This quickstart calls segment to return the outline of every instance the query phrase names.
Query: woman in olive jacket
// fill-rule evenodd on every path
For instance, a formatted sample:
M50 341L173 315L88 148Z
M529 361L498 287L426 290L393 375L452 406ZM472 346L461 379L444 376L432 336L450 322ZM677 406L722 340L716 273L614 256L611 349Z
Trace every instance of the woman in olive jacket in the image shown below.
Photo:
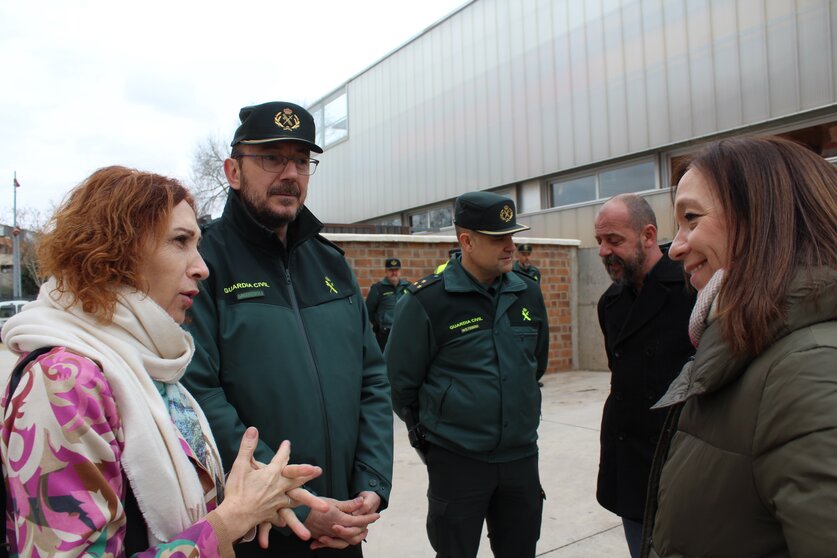
M837 556L837 286L837 170L808 149L779 138L737 138L714 143L697 155L681 172L675 195L675 215L679 229L670 250L671 259L680 260L699 294L690 324L690 335L698 351L656 406L670 409L667 424L656 453L644 525L643 557L734 557Z

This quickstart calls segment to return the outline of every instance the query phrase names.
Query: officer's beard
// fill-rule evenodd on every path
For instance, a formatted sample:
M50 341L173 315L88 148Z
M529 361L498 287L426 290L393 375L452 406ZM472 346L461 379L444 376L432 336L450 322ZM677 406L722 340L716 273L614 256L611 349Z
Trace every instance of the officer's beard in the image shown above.
M282 228L293 222L302 210L303 205L300 199L301 191L297 183L292 181L282 181L276 185L271 185L263 196L258 196L254 190L248 187L248 182L242 173L239 192L241 199L249 214L261 225L266 228L274 231ZM280 214L268 206L267 200L269 196L278 194L291 195L296 197L300 202L295 212L291 215L289 210Z

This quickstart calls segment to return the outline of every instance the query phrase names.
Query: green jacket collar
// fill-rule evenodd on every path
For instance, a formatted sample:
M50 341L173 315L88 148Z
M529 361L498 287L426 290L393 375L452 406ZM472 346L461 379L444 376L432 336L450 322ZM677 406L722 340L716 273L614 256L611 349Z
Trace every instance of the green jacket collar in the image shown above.
M228 197L223 213L222 218L232 224L249 241L261 247L272 250L284 250L284 247L273 230L268 229L257 222L248 211L241 200L238 191L230 189ZM288 243L287 251L290 252L305 241L316 236L322 229L324 225L304 205L296 219L288 225L287 237Z
M652 408L660 408L677 404L693 396L717 391L739 378L751 362L760 355L743 354L739 355L734 354L722 336L719 321L715 320L707 329L702 337L695 356L685 364L681 372L670 385L668 391ZM788 290L785 302L786 316L784 322L775 325L776 337L771 346L783 337L797 330L819 323L837 319L837 269L825 267L812 267L798 270Z
M462 266L460 257L453 257L443 272L446 292L477 292L487 295L485 288L469 275ZM512 272L507 272L502 275L499 290L497 294L512 293L525 291L527 287L526 283L520 278Z
M410 286L410 282L400 278L398 284L394 286L385 278L384 278L379 281L379 284L386 287L387 286L395 288L406 287Z

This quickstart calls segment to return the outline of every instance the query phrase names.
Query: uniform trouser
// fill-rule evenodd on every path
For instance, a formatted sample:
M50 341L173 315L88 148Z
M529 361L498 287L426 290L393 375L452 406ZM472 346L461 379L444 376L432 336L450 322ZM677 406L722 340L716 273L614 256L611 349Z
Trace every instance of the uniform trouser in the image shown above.
M351 546L341 550L330 549L310 550L310 541L303 541L293 534L285 535L273 529L270 534L269 547L266 551L260 547L257 539L249 543L245 543L234 546L236 558L255 558L270 557L293 558L363 558L361 544Z
M429 478L427 530L429 540L438 558L474 558L477 554L484 519L487 524L491 548L496 558L533 558L540 532L544 496L539 480L537 455L505 463L488 463L467 458L433 445L426 456Z
M375 333L377 341L382 352L384 351L390 332L390 328L385 328L387 329L379 328Z

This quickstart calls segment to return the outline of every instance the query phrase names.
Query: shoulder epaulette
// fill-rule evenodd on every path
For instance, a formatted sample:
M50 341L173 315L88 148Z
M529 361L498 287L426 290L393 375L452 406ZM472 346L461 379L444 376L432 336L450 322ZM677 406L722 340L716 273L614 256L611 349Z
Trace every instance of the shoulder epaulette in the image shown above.
M529 282L532 282L536 284L538 283L538 281L534 279L525 272L523 270L517 269L513 269L512 271Z
M344 250L339 246L326 238L322 234L318 234L314 237L319 241L324 244L332 247L340 253L340 255L345 255Z
M429 286L441 281L442 276L437 274L432 274L425 277L414 282L407 288L410 293L415 294Z

